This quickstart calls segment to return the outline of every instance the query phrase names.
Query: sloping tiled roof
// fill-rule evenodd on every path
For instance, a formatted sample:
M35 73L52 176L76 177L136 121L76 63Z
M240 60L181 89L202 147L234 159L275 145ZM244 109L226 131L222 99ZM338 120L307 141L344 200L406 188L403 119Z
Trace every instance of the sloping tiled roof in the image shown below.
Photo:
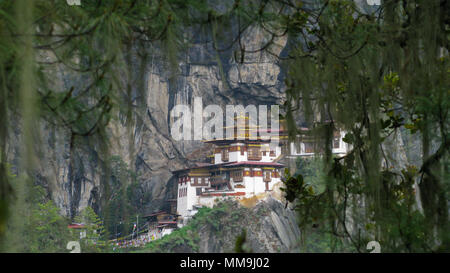
M280 167L280 168L285 166L284 165L279 163L273 162L265 162L247 161L243 161L241 162L237 162L228 164L223 167L230 167L247 165L254 166L263 166Z
M216 164L210 164L206 165L203 167L199 167L199 166L182 169L174 171L173 172L173 173L190 170L191 169L202 168L206 167L210 168L219 167L225 167L246 166L264 166L277 167L281 168L285 166L284 165L279 163L273 162L267 162L249 161L245 161L239 162L233 161L235 162L227 162Z
M78 229L85 228L85 226L86 225L82 224L72 223L74 224L70 224L69 223L68 228L74 229Z

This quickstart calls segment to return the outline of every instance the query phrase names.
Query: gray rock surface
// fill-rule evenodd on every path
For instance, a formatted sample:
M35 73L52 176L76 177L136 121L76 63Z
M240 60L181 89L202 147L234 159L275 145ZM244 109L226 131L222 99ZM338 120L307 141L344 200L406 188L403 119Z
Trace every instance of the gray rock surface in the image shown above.
M216 231L208 225L204 225L198 232L200 238L199 247L199 252L205 253L216 252L234 252L234 248L237 236L241 234L241 229L246 229L246 233L247 237L245 246L253 252L258 253L291 252L298 252L300 232L296 219L296 213L289 208L285 208L283 203L273 198L269 198L264 201L260 201L255 207L242 209L240 213L240 218L238 222L229 224L228 219L212 219L216 222L223 224L227 224L227 227L220 225L220 236L218 236ZM228 214L223 217L230 218Z
M134 122L127 125L121 109L115 109L114 116L107 129L109 156L119 156L137 176L146 191L151 192L151 201L145 204L145 210L153 211L164 207L166 199L175 197L173 187L169 187L173 170L186 167L197 161L206 161L207 147L200 141L174 141L170 134L171 119L170 111L177 104L193 105L194 97L202 97L204 107L211 104L217 104L225 111L225 105L272 104L279 103L283 98L283 73L276 58L263 52L248 54L242 64L234 63L232 49L218 55L211 47L211 43L203 43L199 37L198 41L179 53L181 61L174 79L170 79L169 70L160 49L152 46L148 49L149 57L144 60L137 55L134 48L127 59L129 68L120 80L124 86L131 85L134 106L133 111ZM86 206L92 206L98 212L101 208L100 201L104 191L104 184L108 179L101 166L106 158L101 149L102 140L94 137L77 138L72 148L70 144L70 133L62 128L57 128L41 120L40 137L35 146L38 156L35 178L37 182L45 187L63 214L73 216ZM73 85L77 93L89 84L89 80L77 75L61 65L47 71L54 90L69 90ZM245 33L244 37L249 49L256 49L264 45L268 37L264 30L252 27ZM20 127L11 136L11 143L8 155L11 162L19 163L20 149ZM279 38L272 52L280 53L287 40ZM42 52L38 57L50 63L53 59L51 52ZM218 8L225 8L220 3ZM221 65L217 62L219 57Z

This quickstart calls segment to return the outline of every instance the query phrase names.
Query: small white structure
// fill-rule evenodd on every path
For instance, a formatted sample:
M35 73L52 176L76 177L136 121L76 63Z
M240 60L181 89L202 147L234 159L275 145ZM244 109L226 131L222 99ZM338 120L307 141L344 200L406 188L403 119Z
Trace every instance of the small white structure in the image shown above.
M289 142L289 149L287 157L311 156L315 155L315 152L318 147L316 147L316 143L313 138L309 138L301 135L299 135L297 141L293 142ZM343 156L348 152L350 148L349 144L343 141L346 133L345 131L336 131L333 135L332 154L339 156Z
M147 224L148 231L147 236L152 240L159 239L166 235L170 234L170 233L177 228L177 217L179 216L172 212L159 211L149 214L143 216Z

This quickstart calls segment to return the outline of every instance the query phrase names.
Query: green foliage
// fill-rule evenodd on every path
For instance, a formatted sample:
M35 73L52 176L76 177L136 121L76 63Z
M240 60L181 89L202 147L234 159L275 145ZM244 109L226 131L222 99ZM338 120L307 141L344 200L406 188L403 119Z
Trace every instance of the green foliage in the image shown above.
M316 139L323 141L324 147L329 147L332 132L329 128L346 130L344 141L353 147L347 156L333 159L328 148L322 151L325 179L325 192L312 196L305 190L302 176L285 177L287 200L294 200L304 228L315 226L353 246L356 251L363 252L367 241L374 239L379 241L384 252L403 252L442 251L450 246L449 236L445 230L449 230L448 209L448 156L450 147L448 137L450 84L448 18L450 7L447 3L435 1L383 1L379 9L364 12L351 1L316 1L318 9L308 12L308 21L312 23L295 30L301 39L292 42L294 47L286 64L288 68L286 115L292 137L298 132L294 120L295 109L301 108ZM385 151L383 147L398 131L415 134L422 139L421 167L416 168L392 169L390 159L385 155L396 151ZM421 208L412 187L416 182L420 190ZM304 10L295 10L291 17L299 16Z
M39 203L37 208L33 210L31 222L27 228L31 234L31 242L29 242L29 247L31 252L45 253L54 252L67 252L66 247L67 244L70 240L71 236L68 227L69 221L65 218L61 216L59 210L52 201L48 201L45 203Z
M407 1L385 0L376 11L364 12L350 0L282 1L229 1L220 9L204 0L118 1L84 1L81 7L74 7L61 0L0 1L0 146L0 236L9 229L4 227L11 209L17 210L23 219L30 219L28 206L29 192L33 184L25 174L33 173L36 162L34 135L38 135L39 119L68 132L70 152L69 169L74 170L75 151L83 140L99 148L101 165L107 179L102 184L102 215L109 233L115 233L114 223L131 221L132 211L146 198L125 165L112 159L109 163L107 126L111 121L122 122L130 126L136 121L135 104L140 108L146 100L144 75L133 77L133 59L140 59L144 68L149 55L161 50L171 82L175 85L180 54L194 39L208 37L208 43L218 52L233 52L236 63L244 63L246 54L264 51L274 56L276 38L288 36L287 53L280 59L286 70L286 117L291 138L298 133L295 122L297 110L301 110L316 139L323 139L323 173L326 177L323 192L314 186L319 177L300 175L286 178L286 193L289 201L300 199L304 219L319 223L332 231L333 236L344 236L360 252L369 237L383 241L385 250L399 251L448 250L450 244L448 211L449 181L448 177L450 141L448 137L450 91L449 24L450 5L448 1ZM401 130L416 134L422 141L421 165L413 176L409 170L391 170L382 146L389 137ZM20 124L23 135L21 160L18 184L14 186L7 162L8 141L16 124ZM345 141L354 148L346 157L331 158L330 144L333 128L348 131ZM270 39L259 49L247 48L241 35L253 25L266 31ZM418 183L423 211L414 203L408 190L413 180ZM16 218L9 225L25 228L27 220ZM349 213L357 224L351 231L346 227ZM358 231L367 227L372 227L360 236ZM212 220L211 225L220 233L220 229ZM64 80L59 77L58 71L64 71ZM226 84L222 66L219 72ZM48 214L53 216L51 207L47 206ZM221 56L217 55L217 63L221 63ZM115 179L110 183L110 172ZM70 174L69 183L75 178ZM137 79L137 88L132 88Z
M142 184L137 181L136 176L128 167L126 163L119 157L115 156L110 158L111 174L111 182L110 184L111 194L108 198L108 203L104 209L103 216L105 220L105 227L113 239L116 234L120 237L131 233L133 224L136 220L136 215L144 213L144 205L151 200L151 193L144 190Z
M199 252L200 230L208 230L212 231L217 240L225 240L226 236L232 235L231 243L236 240L244 243L239 235L242 231L242 227L246 224L242 222L246 217L248 213L248 209L240 206L235 202L231 200L224 200L215 205L213 208L201 207L192 219L182 228L174 231L170 234L163 237L162 239L151 242L137 252ZM233 244L228 251L236 251ZM244 246L245 252L249 250Z
M307 230L302 243L300 250L301 252L312 253L328 253L332 252L345 253L351 253L357 250L350 244L342 240L336 236L323 230L319 228L320 229Z
M325 167L322 159L318 157L305 158L299 157L296 163L296 173L301 174L306 182L307 184L311 185L312 189L315 194L323 192L325 189L326 176L325 171Z
M29 193L21 191L19 185L25 181L18 178L13 178L14 184L16 186L15 191L20 193L27 198L24 199L18 198L12 203L12 208L14 212L11 220L8 224L4 241L4 247L2 251L50 253L60 252L63 253L67 252L66 247L67 243L75 238L70 232L68 228L69 220L61 215L60 209L51 201L47 199L45 189L39 186L34 186Z
M414 165L402 170L398 180L394 179L399 175L387 170L382 172L383 184L379 197L380 207L370 205L362 210L359 205L368 191L357 177L353 170L336 160L327 177L334 177L324 192L317 194L306 190L300 174L295 178L286 174L284 192L295 195L294 200L295 208L299 214L300 226L303 232L302 237L304 251L311 252L335 251L342 252L364 251L366 242L376 239L383 247L383 252L401 252L405 251L414 252L421 252L432 251L430 246L435 243L429 233L426 218L415 205L414 179L418 173ZM355 228L358 229L358 235L353 234Z
M160 253L169 252L167 253L176 252L198 252L199 248L198 244L200 240L196 231L196 230L191 227L186 226L181 229L176 230L160 239L152 242L146 245L143 249L137 252L145 252Z
M247 232L246 229L243 229L241 235L240 235L236 238L235 247L234 249L235 253L251 253L251 251L246 245L247 236Z
M0 241L0 245L2 245L1 243L3 239L1 235L5 233L7 228L7 221L6 221L9 215L9 205L11 200L10 196L6 196L6 197L0 199ZM11 173L11 172L9 164L0 163L0 173L1 175L5 175L8 179L5 181L10 181L14 179L15 175Z
M86 237L81 239L82 242L81 247L82 252L88 253L95 252L101 252L106 250L110 247L107 243L107 238L103 224L101 220L94 211L91 207L87 207L73 220L77 223L83 224L85 228L82 230L86 232Z
M139 78L137 95L132 93L131 83L135 78L132 74L132 57L138 55L145 61L150 52L149 48L159 48L164 54L174 75L178 64L177 59L183 43L183 28L200 22L190 19L191 15L207 9L204 1L184 1L174 0L152 1L82 1L81 7L71 6L60 0L17 0L19 1L0 1L0 96L0 237L4 230L3 226L8 214L9 197L12 193L11 180L7 175L6 158L8 139L12 134L11 124L21 124L24 148L21 157L20 173L33 172L36 165L34 138L41 133L37 131L39 119L45 120L49 125L63 130L68 133L70 141L70 169L74 168L74 154L81 142L86 141L99 148L101 159L105 162L108 157L108 139L105 129L111 120L132 124L135 116L131 112L133 102L131 97L143 97L137 103L146 101L144 91L144 77ZM107 192L107 185L102 184L102 191ZM100 165L107 172L109 166Z

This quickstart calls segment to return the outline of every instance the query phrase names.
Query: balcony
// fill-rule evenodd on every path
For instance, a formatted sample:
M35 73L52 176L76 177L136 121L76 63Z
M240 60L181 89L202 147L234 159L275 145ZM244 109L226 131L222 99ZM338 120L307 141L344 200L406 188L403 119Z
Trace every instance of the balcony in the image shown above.
M214 185L218 185L222 184L230 182L229 181L229 180L222 176L212 176L210 179L211 186Z

